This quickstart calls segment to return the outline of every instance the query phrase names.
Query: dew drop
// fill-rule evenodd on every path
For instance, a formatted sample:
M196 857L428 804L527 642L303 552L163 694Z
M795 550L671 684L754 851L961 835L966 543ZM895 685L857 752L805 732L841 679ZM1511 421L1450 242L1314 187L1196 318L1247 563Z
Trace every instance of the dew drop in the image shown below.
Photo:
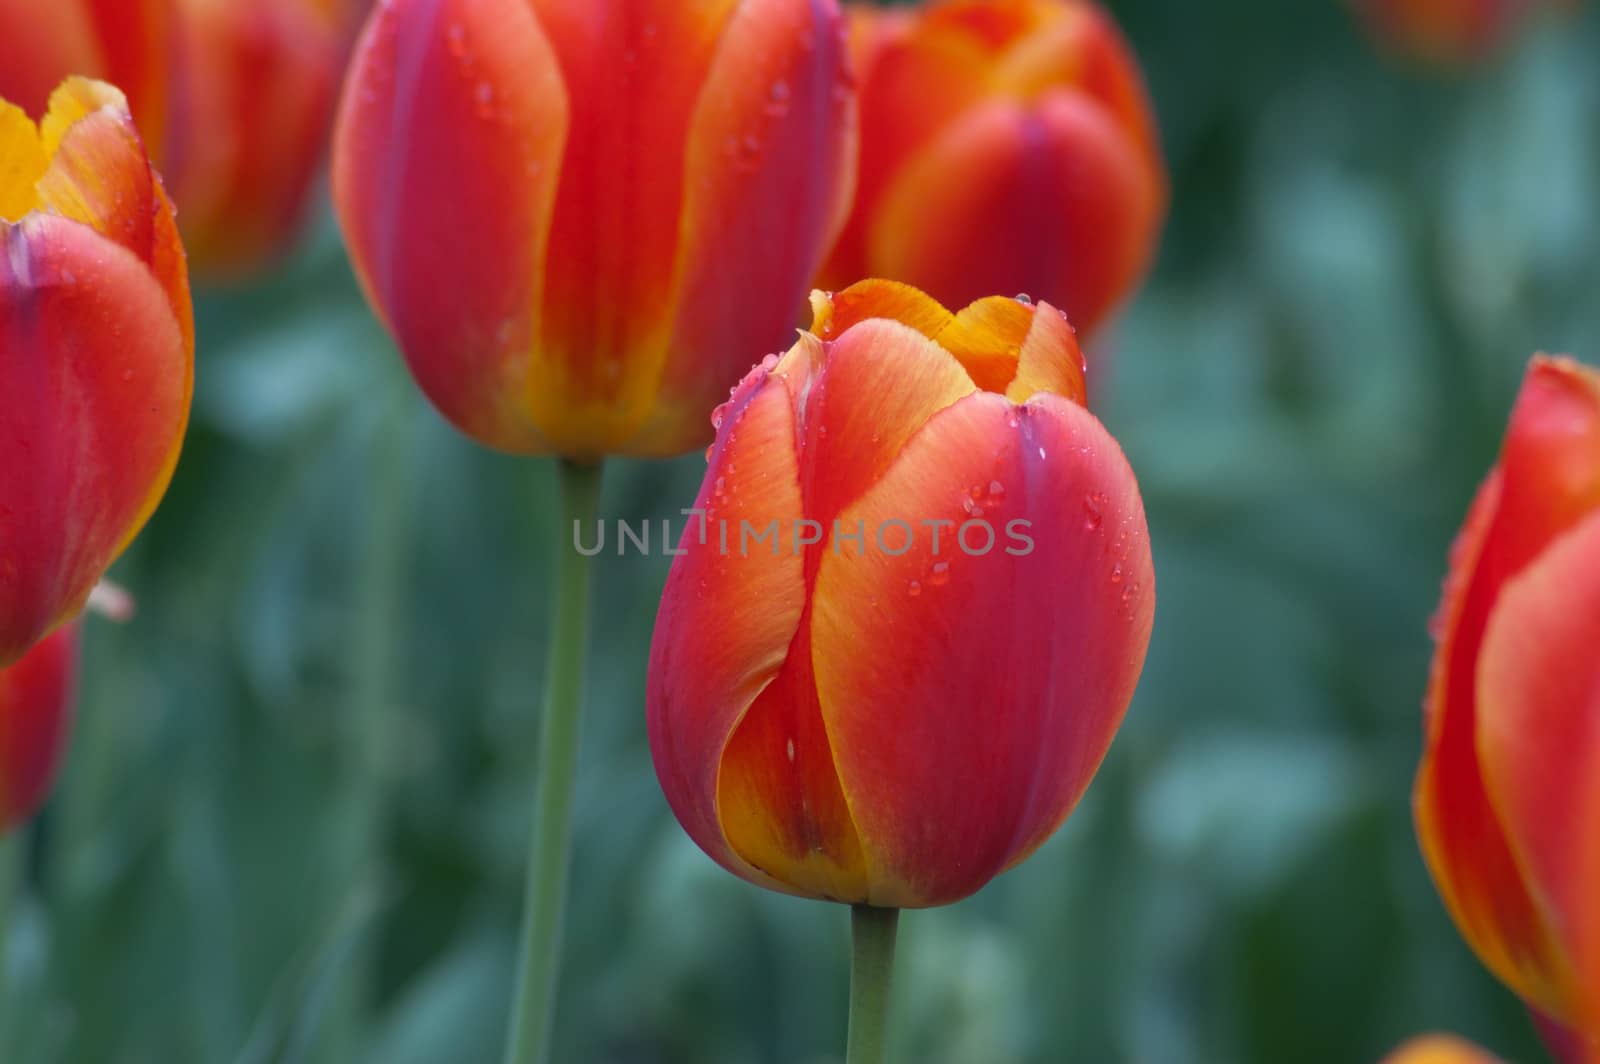
M786 747L786 755L789 762L794 763L796 759L796 749L794 739L790 738L787 742Z
M1044 447L1040 447L1038 450L1039 459L1043 460L1047 458L1047 454Z
M1004 499L1005 495L1005 487L999 480L992 480L988 487L988 498L991 503L996 503Z
M1121 563L1119 562L1113 564L1110 576L1111 583L1115 585L1123 583L1123 571Z
M963 510L970 516L975 518L983 516L984 510L973 498L967 497L962 500Z
M1033 305L1034 301L1030 295L1026 293L1020 293L1015 297L1015 301L1021 304L1029 306Z
M1084 527L1090 531L1098 531L1103 525L1103 508L1107 500L1103 493L1096 492L1085 496L1083 501L1084 517Z
M932 565L928 578L930 585L935 586L943 586L949 583L950 575L950 563L946 561L939 561Z
M916 597L920 595L922 591L922 585L920 581L915 580L911 580L908 585L908 594L912 597Z

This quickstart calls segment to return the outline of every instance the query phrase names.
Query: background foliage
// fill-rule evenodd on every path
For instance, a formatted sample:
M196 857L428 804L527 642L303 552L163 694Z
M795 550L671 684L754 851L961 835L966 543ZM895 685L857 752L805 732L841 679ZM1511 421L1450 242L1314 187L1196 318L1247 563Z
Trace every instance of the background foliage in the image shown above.
M1452 1028L1517 1061L1541 1059L1522 1011L1478 966L1444 915L1417 853L1408 812L1433 609L1450 539L1493 453L1524 361L1537 348L1600 355L1600 16L1544 27L1503 59L1467 76L1431 75L1375 53L1337 2L1124 0L1112 5L1147 65L1175 178L1174 214L1154 281L1098 346L1097 403L1141 475L1155 541L1160 605L1150 664L1127 724L1081 809L1039 856L961 905L906 917L896 1006L898 1059L937 1062L1338 1062L1373 1060L1413 1031ZM459 1064L496 1060L509 986L543 662L553 469L475 450L425 409L360 299L327 218L295 259L260 289L202 296L196 416L176 485L117 575L141 600L133 626L90 622L80 727L57 799L30 839L35 899L11 945L10 1061L159 1062L367 1061ZM828 1061L843 1046L846 913L761 892L716 870L673 824L651 774L641 712L646 649L667 559L628 557L601 567L558 1060L634 1062ZM608 471L604 507L611 517L660 519L691 498L704 463L695 455L666 466L620 463Z

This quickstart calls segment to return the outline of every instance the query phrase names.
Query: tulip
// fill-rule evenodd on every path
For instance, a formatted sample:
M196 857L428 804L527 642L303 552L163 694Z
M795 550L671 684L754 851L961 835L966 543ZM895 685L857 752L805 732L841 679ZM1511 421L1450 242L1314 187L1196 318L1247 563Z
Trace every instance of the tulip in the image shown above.
M20 109L0 100L0 666L15 663L29 647L79 611L98 580L148 519L171 479L187 421L192 388L193 326L185 261L171 205L147 158L120 92L103 83L71 78L52 96L49 113L37 128Z
M36 645L22 659L0 671L0 835L31 818L44 803L54 779L66 745L72 715L78 655L78 626L69 624Z
M1499 1060L1478 1047L1457 1037L1446 1035L1428 1035L1411 1040L1384 1059L1383 1064L1500 1064Z
M918 286L949 306L961 305L995 292L1026 292L1060 306L1079 329L1092 332L1139 283L1152 258L1167 205L1166 175L1154 119L1137 62L1107 13L1086 0L937 0L916 8L853 8L851 40L860 82L862 140L859 185L850 220L820 278L821 287L836 288L866 276L893 277Z
M707 442L705 415L747 368L753 352L774 349L791 330L808 284L848 207L856 118L839 15L832 0L632 0L396 0L377 9L356 52L338 119L334 153L334 200L360 280L430 400L462 431L489 447L589 461L611 453L671 456Z
M705 523L687 528L662 597L650 660L647 721L656 770L671 807L694 842L730 871L776 891L877 907L922 907L956 902L1029 855L1058 828L1091 781L1129 704L1146 653L1154 606L1152 564L1140 491L1117 443L1084 407L1083 359L1067 320L1051 306L989 297L953 315L916 289L877 280L814 299L815 323L793 348L753 369L717 416L720 427L696 506ZM749 530L777 533L751 546Z
M1382 43L1395 50L1429 62L1460 64L1482 59L1504 45L1516 28L1541 6L1552 6L1540 0L1352 0L1357 11L1372 32Z
M1600 508L1600 373L1568 359L1535 358L1514 409L1499 462L1480 490L1454 549L1436 626L1438 643L1427 697L1425 750L1413 800L1421 849L1438 887L1462 934L1490 970L1539 1013L1564 1026L1587 1026L1577 938L1600 895L1581 886L1585 850L1596 847L1596 820L1584 818L1585 789L1600 767Z
M331 124L339 77L363 0L51 0L0 0L0 94L37 113L52 87L67 75L84 74L107 79L126 91L134 117L180 211L181 229L197 273L215 280L234 280L259 269L281 254L298 230Z

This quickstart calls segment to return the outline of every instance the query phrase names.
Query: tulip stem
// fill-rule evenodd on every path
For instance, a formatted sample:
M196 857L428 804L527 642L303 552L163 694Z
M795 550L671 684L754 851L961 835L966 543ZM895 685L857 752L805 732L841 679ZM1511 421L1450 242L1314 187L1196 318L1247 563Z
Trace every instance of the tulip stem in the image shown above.
M899 909L856 905L852 909L852 963L846 1064L881 1064L885 1059L887 1020Z
M562 520L555 540L556 576L544 708L541 732L517 981L505 1064L543 1064L549 1057L553 1008L558 980L571 826L571 811L579 744L582 691L588 644L591 560L575 549L574 529L592 524L596 515L601 466L587 466L564 460L559 463Z

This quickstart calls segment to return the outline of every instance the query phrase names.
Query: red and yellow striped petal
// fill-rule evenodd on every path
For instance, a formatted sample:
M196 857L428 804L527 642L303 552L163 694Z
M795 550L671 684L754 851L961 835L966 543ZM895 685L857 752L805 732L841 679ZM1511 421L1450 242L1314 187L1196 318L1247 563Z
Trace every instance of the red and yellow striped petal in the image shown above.
M0 670L0 835L28 819L44 804L64 753L72 719L78 655L78 629L71 624L34 646L23 658Z
M544 259L570 121L569 96L550 40L523 0L397 0L378 8L357 50L341 107L334 165L334 194L353 261L372 302L386 320L424 393L461 430L490 446L517 452L549 451L552 411L567 399L561 383L532 354L543 330L533 310L544 284Z
M149 517L172 475L187 419L193 362L168 297L145 263L123 247L70 219L35 212L18 224L0 223L0 408L0 624L0 665L14 661L34 642L78 610L97 581Z
M748 0L737 7L722 35L692 117L684 166L690 179L684 188L675 265L673 339L664 364L653 366L660 380L651 415L631 452L671 455L704 439L704 411L717 402L757 356L784 349L791 343L793 318L824 255L842 225L852 199L856 137L855 95L848 91L847 52L835 6L823 0ZM632 371L647 379L652 366Z
M1498 1059L1473 1044L1457 1037L1449 1035L1434 1034L1419 1037L1405 1044L1384 1059L1383 1064L1502 1064Z
M0 100L8 100L36 119L46 111L51 94L67 74L97 75L104 72L96 28L82 0L55 0L46 4L35 0L0 0L0 42L4 42L3 58L0 62Z
M1047 394L1020 408L993 394L973 394L933 418L879 482L838 518L847 530L861 523L869 537L883 529L890 542L854 552L849 546L824 556L813 596L812 661L823 715L839 774L864 850L873 905L920 906L954 902L1027 855L1061 823L1086 788L1127 708L1148 645L1154 602L1153 571L1139 492L1120 450L1098 422L1077 404ZM895 521L909 523L917 534L904 554ZM927 521L948 521L936 554Z
M1514 410L1500 464L1482 491L1454 552L1437 634L1439 640L1428 693L1426 746L1413 797L1420 845L1440 892L1464 936L1491 970L1533 1006L1563 1020L1571 1006L1565 995L1569 961L1537 900L1532 896L1486 791L1478 755L1478 664L1488 623L1504 586L1555 540L1600 505L1600 376L1567 359L1535 359Z
M948 305L960 305L994 292L1023 292L1056 303L1080 329L1093 329L1149 265L1164 207L1164 190L1128 136L1102 107L1080 94L1063 91L1047 95L1032 108L1001 100L972 109L899 170L873 219L868 248L874 270L920 287Z
M775 889L787 889L764 876L732 848L724 823L738 816L719 809L719 787L725 752L745 713L781 671L806 603L801 557L789 548L792 525L802 515L793 412L786 389L757 368L723 410L721 429L696 506L704 523L690 520L664 592L657 620L649 670L648 727L655 766L668 802L694 841L729 870ZM748 558L740 554L739 538L746 520L758 531L778 521L781 543L775 557L762 548ZM745 838L736 822L729 833Z
M1585 839L1600 840L1600 822L1584 820L1586 781L1600 771L1600 511L1599 507L1578 525L1562 535L1534 562L1504 586L1489 621L1478 666L1477 754L1491 801L1528 888L1553 930L1576 933L1582 910L1598 903L1582 884ZM1559 1000L1566 1006L1559 1018L1576 1018L1582 995L1570 984ZM1562 955L1577 958L1580 944L1568 940Z

